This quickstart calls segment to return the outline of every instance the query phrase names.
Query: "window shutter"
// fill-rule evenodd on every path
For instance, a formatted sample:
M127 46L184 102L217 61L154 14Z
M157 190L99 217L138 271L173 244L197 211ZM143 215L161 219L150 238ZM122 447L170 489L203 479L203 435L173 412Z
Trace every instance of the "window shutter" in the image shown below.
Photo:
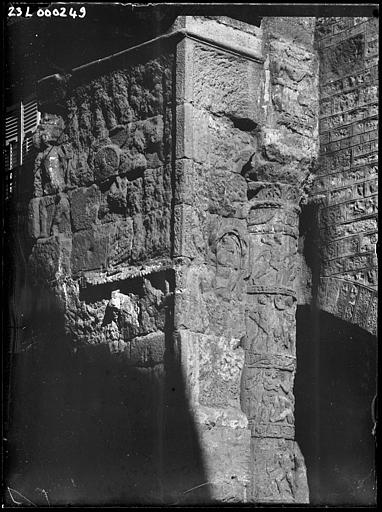
M13 189L14 169L24 163L31 152L32 146L32 138L35 131L40 120L40 114L37 108L37 103L35 99L29 98L25 102L21 102L11 107L6 110L5 143L5 165L6 197L9 197Z
M40 120L40 114L37 109L37 102L33 99L29 99L24 103L20 102L19 104L13 106L7 110L6 117L6 145L5 164L6 172L23 163L30 152L32 148L32 137ZM22 152L20 149L20 144L22 147ZM19 150L21 155L18 156Z

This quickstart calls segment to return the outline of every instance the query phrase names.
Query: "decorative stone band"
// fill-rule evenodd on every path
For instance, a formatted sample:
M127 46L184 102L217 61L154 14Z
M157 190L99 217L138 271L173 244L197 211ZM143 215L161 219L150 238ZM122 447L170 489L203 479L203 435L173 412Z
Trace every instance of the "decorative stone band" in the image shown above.
M301 209L298 206L276 201L265 201L251 200L249 212L247 218L248 230L250 233L279 234L283 234L298 238L298 217Z
M111 283L118 282L145 276L161 272L165 272L174 270L174 266L171 260L164 260L156 261L151 264L146 264L142 265L138 268L134 266L126 267L119 269L115 269L111 271L104 271L96 270L83 272L79 281L81 289L91 286L101 285L107 283Z
M317 298L318 305L322 310L332 314L348 322L356 324L367 331L374 335L377 335L378 296L376 290L355 282L343 279L332 277L321 277L320 280Z
M299 214L301 210L299 206L298 205L294 205L290 203L282 201L270 200L264 199L266 200L259 200L251 199L251 205L253 205L251 209L266 208L278 209L282 209L284 210L286 209L291 210Z
M249 420L249 427L251 431L251 437L262 438L277 438L294 440L295 434L295 427L291 425L280 425L268 423L259 423L255 420Z
M270 235L275 234L285 235L290 236L294 238L298 238L298 234L295 229L289 229L282 225L274 225L270 226L248 226L248 231L249 233Z
M277 182L271 182L251 181L247 183L248 191L248 197L250 200L265 201L271 201L283 205L285 204L297 206L300 202L302 195L300 189L298 186Z
M252 294L279 295L277 294L292 296L297 301L297 291L290 288L279 286L271 286L251 285L247 285L247 293Z
M274 368L294 372L296 369L296 357L282 354L256 353L247 349L245 356L245 363L248 368Z

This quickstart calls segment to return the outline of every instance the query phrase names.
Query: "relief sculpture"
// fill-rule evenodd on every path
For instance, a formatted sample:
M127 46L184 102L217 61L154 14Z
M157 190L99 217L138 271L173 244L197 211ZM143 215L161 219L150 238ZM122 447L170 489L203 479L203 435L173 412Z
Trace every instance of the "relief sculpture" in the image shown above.
M241 406L248 418L256 460L253 475L254 495L259 501L274 502L295 502L299 487L306 493L307 485L306 478L296 486L296 465L292 445L295 433L294 398L293 389L295 366L295 339L296 291L298 222L300 190L284 182L277 182L276 173L267 172L274 181L262 181L266 175L264 161L259 168L263 156L251 160L251 172L244 173L247 181L249 205L247 220L250 252L245 319L246 333L241 342L246 351L246 355L241 384ZM280 173L289 173L289 169L276 166ZM265 451L259 448L264 442Z
M215 267L215 271L214 290L217 295L229 300L233 297L240 297L243 291L244 279L246 277L248 265L248 252L246 234L240 223L235 223L233 219L224 219L223 223L215 225L211 231L210 241L209 245L210 249L210 256Z

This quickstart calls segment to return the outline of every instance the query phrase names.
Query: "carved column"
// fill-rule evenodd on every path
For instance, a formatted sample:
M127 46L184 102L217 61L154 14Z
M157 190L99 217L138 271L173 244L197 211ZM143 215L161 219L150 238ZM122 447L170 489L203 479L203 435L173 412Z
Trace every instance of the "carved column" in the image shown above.
M242 407L248 418L251 431L252 469L252 500L258 502L308 502L309 498L304 461L294 437L294 403L293 386L296 367L296 293L295 289L298 233L299 189L295 186L282 183L250 181L248 185L249 210L248 225L250 244L250 275L247 287L246 336L243 342L245 350L245 364L242 379Z

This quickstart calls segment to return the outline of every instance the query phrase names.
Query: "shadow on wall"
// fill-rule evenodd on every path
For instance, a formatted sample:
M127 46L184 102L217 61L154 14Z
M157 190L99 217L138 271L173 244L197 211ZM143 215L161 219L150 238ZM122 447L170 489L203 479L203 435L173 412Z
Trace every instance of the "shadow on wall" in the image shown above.
M181 373L172 348L172 331L168 326L164 367L156 369L129 367L116 359L105 344L83 347L75 353L63 331L63 318L51 297L50 305L39 314L32 312L34 326L39 332L37 343L26 352L14 356L13 388L11 394L11 422L9 430L8 484L15 500L29 506L28 500L39 505L101 505L206 503L209 499L207 486L191 490L206 481L195 428L187 404ZM40 290L46 304L48 295ZM38 303L39 297L35 294L33 302ZM11 505L12 501L7 495L7 500Z
M314 313L308 306L299 307L297 314L297 354L298 368L295 384L296 410L296 438L305 457L310 491L310 500L312 505L376 505L375 459L375 446L373 434L372 402L376 392L376 375L377 353L376 338L360 328L343 321L325 312Z

